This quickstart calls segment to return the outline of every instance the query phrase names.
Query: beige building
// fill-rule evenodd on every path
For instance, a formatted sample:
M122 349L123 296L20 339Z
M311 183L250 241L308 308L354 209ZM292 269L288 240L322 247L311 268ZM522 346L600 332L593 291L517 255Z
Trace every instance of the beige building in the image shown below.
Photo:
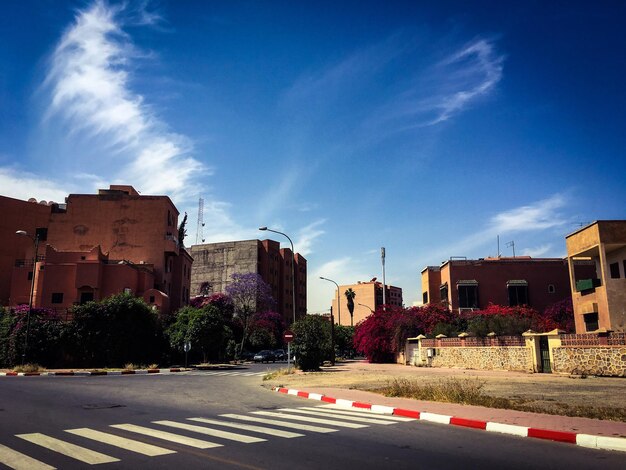
M339 286L339 292L340 310L337 304L337 291L335 288L332 304L332 309L335 323L340 325L347 326L355 325L364 319L383 305L383 298L382 283L377 281L374 279L368 282L357 282L356 284ZM402 306L403 302L402 297L402 288L386 285L385 301L387 305L396 306ZM352 289L355 293L353 318L351 318L345 293L348 289Z
M626 331L626 220L616 221L603 220L594 222L567 236L566 241L576 328L577 334L603 329L621 332ZM595 276L582 275L575 265L575 261L581 259L592 260L595 264Z

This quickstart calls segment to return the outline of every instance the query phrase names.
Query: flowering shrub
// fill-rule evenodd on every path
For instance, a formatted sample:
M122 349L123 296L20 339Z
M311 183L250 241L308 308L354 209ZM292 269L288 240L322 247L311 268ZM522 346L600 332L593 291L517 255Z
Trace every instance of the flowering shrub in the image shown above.
M536 326L532 329L543 332L550 331L557 328L563 330L567 333L575 332L575 326L572 299L569 297L547 307L541 316L537 318Z
M267 311L254 314L251 319L249 337L251 345L259 349L272 349L282 344L282 336L285 329L285 324L281 315L272 311Z

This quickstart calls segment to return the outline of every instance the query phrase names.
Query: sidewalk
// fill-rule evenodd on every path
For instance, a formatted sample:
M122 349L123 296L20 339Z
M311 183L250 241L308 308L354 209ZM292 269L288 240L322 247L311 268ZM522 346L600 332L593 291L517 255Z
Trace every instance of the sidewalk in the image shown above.
M450 378L477 379L485 382L485 389L488 394L496 396L521 397L531 400L558 402L574 405L582 403L623 408L626 404L626 380L621 378L594 378L584 379L548 374L530 374L521 372L434 368L420 368L395 364L372 364L362 361L351 361L323 368L322 372L281 376L267 383L275 391L349 407L374 409L389 414L397 414L439 423L470 427L525 437L535 437L572 443L587 447L626 451L626 422L575 417L448 403L389 397L361 389L374 389L390 380L404 378L427 382Z

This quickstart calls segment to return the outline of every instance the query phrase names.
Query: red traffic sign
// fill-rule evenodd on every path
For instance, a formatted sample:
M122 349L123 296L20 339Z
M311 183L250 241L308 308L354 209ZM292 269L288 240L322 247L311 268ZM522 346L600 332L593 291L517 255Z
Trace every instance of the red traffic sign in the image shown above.
M283 338L286 343L289 343L293 341L294 339L294 334L292 331L288 330L287 329L284 333Z

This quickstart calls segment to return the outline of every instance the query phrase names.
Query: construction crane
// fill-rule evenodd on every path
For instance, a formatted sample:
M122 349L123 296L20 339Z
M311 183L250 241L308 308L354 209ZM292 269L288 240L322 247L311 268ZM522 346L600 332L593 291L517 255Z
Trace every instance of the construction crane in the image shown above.
M204 212L204 199L201 197L199 198L198 207L197 227L196 234L196 245L205 241L203 233L203 228L205 224L204 221L203 210Z

